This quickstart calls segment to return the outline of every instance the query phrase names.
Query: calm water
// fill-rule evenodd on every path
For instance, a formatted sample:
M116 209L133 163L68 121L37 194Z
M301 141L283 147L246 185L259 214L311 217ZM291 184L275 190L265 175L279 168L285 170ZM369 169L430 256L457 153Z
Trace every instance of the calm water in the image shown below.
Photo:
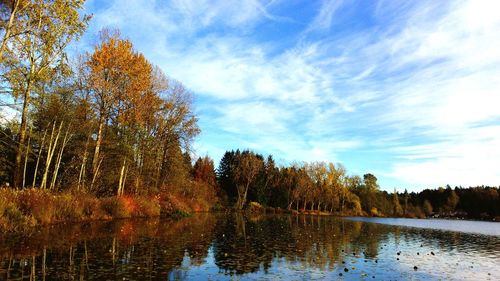
M200 214L177 222L157 219L139 220L124 220L81 224L61 225L36 230L28 236L0 235L0 280L247 280L251 279L266 280L462 280L500 280L500 236L400 226L328 217L275 215L246 217L239 214L222 215ZM456 221L457 225L468 222Z
M479 221L459 220L435 219L418 219L396 218L378 218L356 217L350 217L346 219L357 221L377 223L422 228L434 229L458 232L473 233L479 234L500 236L500 223L498 222Z

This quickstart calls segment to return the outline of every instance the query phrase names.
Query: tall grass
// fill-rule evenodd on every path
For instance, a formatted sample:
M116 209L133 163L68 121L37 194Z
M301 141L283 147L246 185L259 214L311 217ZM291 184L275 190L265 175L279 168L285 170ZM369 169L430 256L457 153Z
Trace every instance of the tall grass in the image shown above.
M10 231L23 230L36 225L45 225L63 222L76 222L94 220L108 220L117 218L150 217L164 216L171 217L184 217L194 212L209 211L217 201L210 196L201 196L172 190L153 196L128 195L117 197L98 198L91 194L79 192L65 192L61 193L38 189L27 189L19 190L0 188L0 231ZM203 193L203 187L195 189Z
M152 217L159 216L161 205L158 196L154 197L150 196L129 196L98 198L90 194L80 193L53 193L46 190L34 189L27 189L18 191L11 189L0 189L0 231L11 231L22 230L37 225L45 225L62 222L75 222L93 220L107 220L115 218L146 217Z

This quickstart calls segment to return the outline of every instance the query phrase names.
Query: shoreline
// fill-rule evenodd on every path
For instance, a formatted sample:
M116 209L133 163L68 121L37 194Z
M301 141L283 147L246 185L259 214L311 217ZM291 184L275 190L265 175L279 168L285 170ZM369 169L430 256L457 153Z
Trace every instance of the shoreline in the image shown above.
M84 218L77 220L67 220L55 221L45 224L35 224L12 229L0 229L0 233L13 235L18 234L29 234L39 228L50 227L55 227L63 225L75 225L89 223L106 223L117 222L123 220L146 220L155 219L177 221L201 214L221 214L226 215L234 213L240 213L245 216L260 215L288 215L299 216L332 217L346 219L363 222L378 223L388 225L397 225L411 227L415 227L410 225L390 224L390 223L370 221L366 221L363 219L397 219L419 221L453 221L476 222L486 222L497 223L498 221L471 219L447 218L435 218L431 217L423 218L393 217L356 216L335 214L326 212L316 213L311 211L301 212L286 210L278 212L251 212L247 210L233 210L227 209L224 211L197 211L189 213L177 210L173 213L166 215L134 216L122 217L90 218ZM426 227L417 227L421 229ZM440 230L448 230L446 229L437 229Z
M48 190L36 189L31 188L22 190L0 189L0 233L28 231L34 227L67 223L77 223L99 221L109 221L118 219L141 218L153 218L158 217L163 218L180 219L199 212L241 212L246 215L259 214L281 214L342 217L403 219L428 220L467 221L499 222L496 218L488 219L446 216L434 217L436 216L418 218L412 217L370 216L351 213L328 212L315 210L289 209L266 207L254 202L249 202L246 209L239 210L232 208L218 208L191 198L183 198L177 194L165 193L153 195L131 195L100 197L87 193L79 192L71 192L55 193Z

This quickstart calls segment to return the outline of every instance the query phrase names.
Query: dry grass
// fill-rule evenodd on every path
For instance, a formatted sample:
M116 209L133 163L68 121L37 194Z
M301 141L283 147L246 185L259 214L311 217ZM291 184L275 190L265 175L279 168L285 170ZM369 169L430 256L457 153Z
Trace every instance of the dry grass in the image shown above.
M208 193L204 185L195 185L193 191L200 192L204 196L177 191L164 192L155 196L129 196L98 198L91 194L76 192L57 193L39 189L26 189L22 190L6 189L0 189L0 232L22 230L35 225L45 225L63 222L73 222L93 220L107 220L117 218L174 216L196 212L210 211L217 202L215 195Z
M90 194L80 193L53 193L46 190L34 189L27 189L18 191L11 189L0 189L0 232L5 231L13 231L22 230L35 225L44 225L62 222L73 222L93 220L106 220L116 218L145 217L153 217L160 216L160 197L130 196L98 198Z

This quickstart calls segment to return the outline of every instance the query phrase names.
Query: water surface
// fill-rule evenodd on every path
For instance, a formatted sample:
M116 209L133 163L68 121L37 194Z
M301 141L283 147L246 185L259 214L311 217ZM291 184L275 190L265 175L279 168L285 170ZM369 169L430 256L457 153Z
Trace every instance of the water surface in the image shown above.
M192 217L178 221L151 219L59 225L35 230L29 236L5 235L0 237L0 280L219 280L440 280L500 280L500 236L398 226L328 217L308 216L264 215L247 217L240 214L198 214Z
M349 220L366 222L386 224L403 226L423 228L445 230L459 232L471 233L500 236L500 222L479 221L444 219L419 219L397 218L380 218L358 217L348 217Z

